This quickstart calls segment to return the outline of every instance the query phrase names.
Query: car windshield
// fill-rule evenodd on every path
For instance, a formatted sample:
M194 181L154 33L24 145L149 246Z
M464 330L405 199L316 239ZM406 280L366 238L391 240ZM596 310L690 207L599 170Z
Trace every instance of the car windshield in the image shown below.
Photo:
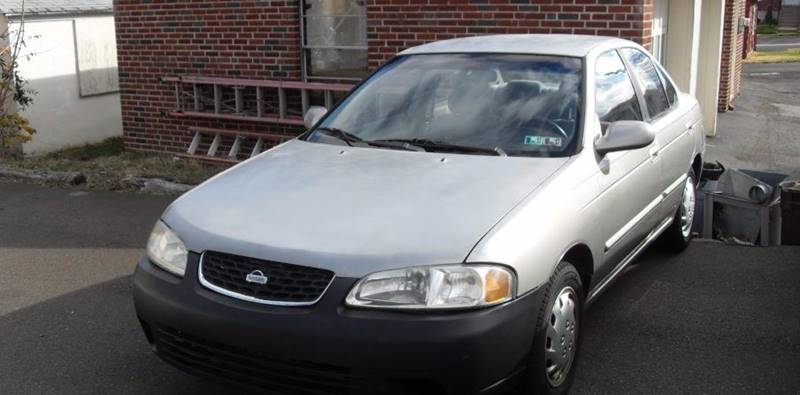
M393 147L429 151L442 151L463 153L532 156L567 156L573 154L577 144L581 101L582 62L578 58L551 56L506 54L430 54L399 57L381 69L349 96L306 137L310 141L346 143L361 146Z

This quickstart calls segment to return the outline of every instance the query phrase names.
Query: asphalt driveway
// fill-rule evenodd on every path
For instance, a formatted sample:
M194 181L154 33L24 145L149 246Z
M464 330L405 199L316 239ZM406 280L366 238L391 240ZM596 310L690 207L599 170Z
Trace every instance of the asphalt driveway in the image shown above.
M800 63L781 63L777 64L744 64L742 72L742 85L741 94L734 102L735 110L719 114L717 136L707 139L707 161L718 160L728 167L751 169L770 170L800 178L800 112Z
M758 35L756 50L760 52L771 52L782 51L787 49L800 48L800 35Z
M119 193L87 193L0 182L0 394L62 394L95 393L135 394L224 393L226 388L188 376L165 364L152 355L136 320L131 297L131 273L151 226L171 198ZM696 242L682 255L647 254L592 306L586 317L585 338L574 393L800 393L800 247L765 248L729 247L710 242Z

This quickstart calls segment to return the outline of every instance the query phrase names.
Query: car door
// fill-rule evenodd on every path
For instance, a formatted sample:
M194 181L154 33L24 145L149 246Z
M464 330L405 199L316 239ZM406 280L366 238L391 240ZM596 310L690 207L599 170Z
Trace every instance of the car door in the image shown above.
M659 195L660 182L660 161L650 153L656 148L654 144L649 147L607 154L598 161L601 191L598 203L602 214L602 223L598 225L603 234L604 263L596 269L597 278L603 278L645 238L654 225L650 219L654 198ZM628 70L617 50L610 50L598 56L595 66L595 110L602 128L595 133L604 133L607 126L616 121L628 120L643 121L642 101L637 93Z
M691 161L692 139L687 137L694 126L688 120L688 109L680 106L676 89L660 67L648 55L636 48L622 48L620 52L630 68L644 98L647 120L656 130L656 144L651 153L660 158L661 167L660 180L662 200L654 211L654 215L660 220L673 214L681 193Z
M693 159L695 142L697 133L703 134L701 121L694 117L692 111L696 102L692 100L682 100L673 82L661 65L656 65L670 103L669 113L664 116L657 139L659 139L666 186L666 194L663 206L665 215L673 214L681 200L683 182Z

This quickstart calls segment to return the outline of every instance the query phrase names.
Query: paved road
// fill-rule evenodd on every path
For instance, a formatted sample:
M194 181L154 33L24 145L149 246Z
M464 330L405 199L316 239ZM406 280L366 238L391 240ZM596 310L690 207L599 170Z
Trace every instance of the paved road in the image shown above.
M138 326L132 304L130 275L152 223L171 199L144 195L109 193L77 194L72 191L0 182L0 394L73 394L96 393L135 394L220 394L226 389L184 374L153 357ZM800 285L800 248L764 248L726 247L712 242L694 243L686 253L674 257L650 252L591 307L586 318L585 340L574 393L774 393L797 394L800 390Z
M218 388L174 370L153 357L139 329L132 303L131 275L154 222L173 198L135 194L83 192L4 183L0 179L0 394L47 394L114 393L139 394L220 393Z
M756 50L760 52L772 52L781 51L794 48L800 48L800 35L759 35L758 37Z
M707 140L708 148L706 161L718 160L729 167L770 170L781 172L800 179L800 63L784 63L782 64L745 64L742 73L742 87L741 94L735 101L735 110L720 114L718 120L718 135Z

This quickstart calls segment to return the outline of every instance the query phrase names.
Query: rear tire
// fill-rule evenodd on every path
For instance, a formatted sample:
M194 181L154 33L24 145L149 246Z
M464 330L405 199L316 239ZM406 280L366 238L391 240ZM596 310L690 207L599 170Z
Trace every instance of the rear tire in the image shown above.
M692 238L692 228L696 211L695 209L696 191L696 177L692 169L687 173L687 178L682 195L681 201L673 218L673 222L667 230L661 235L662 245L667 249L676 252L681 252L687 248Z
M563 260L556 268L544 290L545 294L539 313L528 365L522 388L522 394L567 394L574 379L580 342L580 330L585 295L580 276L574 266Z

